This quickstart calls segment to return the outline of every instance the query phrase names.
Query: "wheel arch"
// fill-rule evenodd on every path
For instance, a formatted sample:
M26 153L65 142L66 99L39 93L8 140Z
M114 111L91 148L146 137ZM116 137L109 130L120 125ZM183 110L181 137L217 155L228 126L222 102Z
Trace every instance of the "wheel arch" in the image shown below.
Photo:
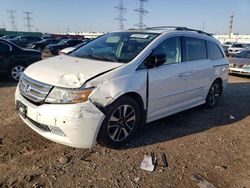
M146 123L147 113L147 109L143 108L145 107L144 102L142 97L139 93L132 91L125 93L119 96L119 97L106 107L106 108L118 99L124 96L128 96L135 100L138 104L140 108L141 112L141 120L140 124L142 128Z

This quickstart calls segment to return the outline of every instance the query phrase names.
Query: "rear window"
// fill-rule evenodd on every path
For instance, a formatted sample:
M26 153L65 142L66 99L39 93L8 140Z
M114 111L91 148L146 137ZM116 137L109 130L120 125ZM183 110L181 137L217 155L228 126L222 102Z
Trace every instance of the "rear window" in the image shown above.
M207 58L206 45L206 44L205 40L199 39L198 38L186 37L185 40L187 52L187 61L189 61L205 59Z
M223 58L224 56L218 46L218 45L213 42L207 41L207 42L208 58L213 60Z

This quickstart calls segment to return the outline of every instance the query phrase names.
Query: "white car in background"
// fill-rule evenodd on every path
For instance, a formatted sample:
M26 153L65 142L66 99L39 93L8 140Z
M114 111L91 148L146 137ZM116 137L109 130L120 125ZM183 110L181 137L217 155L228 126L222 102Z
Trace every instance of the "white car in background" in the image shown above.
M233 74L246 75L250 75L250 50L245 50L241 52L236 54L231 58L228 58L229 62L229 73Z
M184 27L166 27L149 28L141 30L131 30L106 34L84 45L68 55L61 55L43 60L28 67L24 72L16 89L15 98L18 112L23 121L36 132L50 140L70 146L81 148L88 148L94 146L97 141L103 145L113 148L121 147L133 138L141 126L158 119L205 103L208 108L215 107L226 85L228 77L228 62L219 41L209 34L202 31L189 29Z
M76 46L64 48L65 49L60 50L59 54L67 54L78 48L79 48L86 44L88 41L83 41L83 42L76 45Z
M246 49L250 49L250 44L244 43L235 43L230 47L228 49L228 54L230 55L234 55Z

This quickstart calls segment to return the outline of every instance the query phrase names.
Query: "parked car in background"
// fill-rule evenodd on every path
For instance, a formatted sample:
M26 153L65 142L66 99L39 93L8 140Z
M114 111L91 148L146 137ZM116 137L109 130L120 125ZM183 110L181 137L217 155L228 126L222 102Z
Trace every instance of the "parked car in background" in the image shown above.
M239 53L235 54L232 58L228 58L229 62L229 73L234 74L245 75L249 75L250 77L250 50L244 50Z
M43 39L41 37L29 36L18 36L10 40L11 42L19 46L19 47L23 47L26 48L28 44L40 41Z
M82 40L72 39L65 39L56 44L50 44L46 46L44 51L47 53L51 53L53 55L58 55L60 50L61 50L67 47L71 47L76 45L82 42Z
M50 44L56 44L60 42L62 40L58 39L52 38L46 38L48 39L43 39L43 40L36 42L32 43L27 47L41 51L43 51L46 46Z
M235 42L226 42L222 44L222 46L226 55L228 55L228 48L232 46Z
M228 54L232 56L233 55L238 53L246 49L250 49L250 44L244 43L235 43L230 47L228 49Z
M0 72L3 73L8 73L11 80L18 81L22 72L24 71L26 67L33 63L42 59L41 56L42 56L41 52L34 50L21 48L14 44L8 41L0 39Z
M236 42L226 42L221 45L224 47L230 47Z
M87 43L88 43L89 40L87 40L85 41L80 43L75 46L71 47L63 48L65 49L60 50L60 54L67 54L71 52L76 49L81 47Z
M83 148L93 147L97 141L103 145L113 148L122 147L136 136L136 132L145 124L172 114L203 104L210 108L215 107L227 82L228 76L228 62L219 41L209 34L202 31L194 30L182 27L155 27L141 30L131 30L106 34L77 49L68 55L61 55L43 60L28 67L23 74L16 91L15 99L20 117L28 126L41 135L53 141L74 147ZM30 90L26 90L28 83Z
M16 37L17 36L11 35L7 35L0 37L0 39L5 40L10 40Z

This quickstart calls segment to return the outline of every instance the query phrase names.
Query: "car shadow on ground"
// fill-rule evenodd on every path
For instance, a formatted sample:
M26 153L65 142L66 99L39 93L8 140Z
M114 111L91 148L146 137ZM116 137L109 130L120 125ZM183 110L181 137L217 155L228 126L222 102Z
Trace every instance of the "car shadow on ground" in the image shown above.
M7 77L9 76L5 74L1 74L3 75L0 75L0 88L9 87L15 87L17 84L17 82L12 81Z
M233 83L229 83L216 107L212 109L207 109L202 105L179 113L150 123L140 130L135 139L128 144L123 149L131 148L135 148L164 142L178 138L198 133L203 132L212 128L220 126L227 126L233 123L241 120L250 115L250 79L249 82ZM232 116L235 118L233 120Z

